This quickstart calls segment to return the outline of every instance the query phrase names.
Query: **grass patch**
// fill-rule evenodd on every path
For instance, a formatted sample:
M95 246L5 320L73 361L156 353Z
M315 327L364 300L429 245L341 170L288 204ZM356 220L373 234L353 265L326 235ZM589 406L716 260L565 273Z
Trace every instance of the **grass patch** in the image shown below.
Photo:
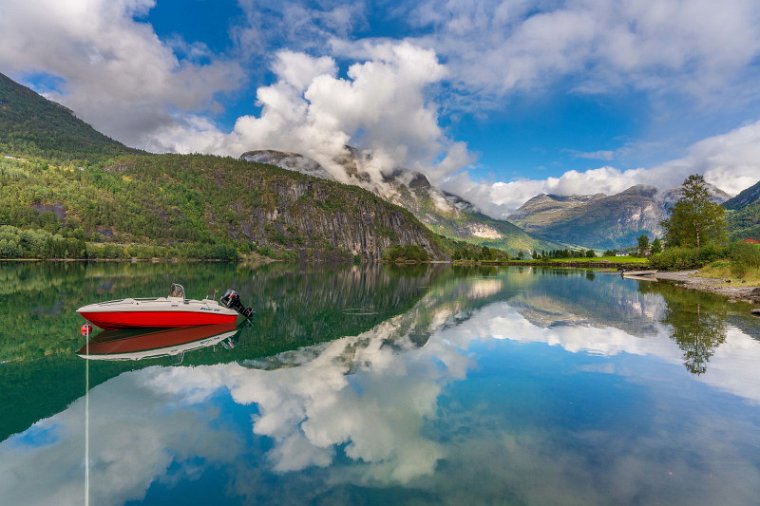
M625 256L605 256L601 257L596 257L592 258L584 257L579 257L555 259L543 259L535 260L535 262L545 262L561 264L568 263L595 263L606 262L620 264L625 264L648 265L648 259L643 257Z
M744 271L744 277L737 277L735 262L730 260L720 260L711 263L699 270L699 276L707 278L712 278L728 280L732 283L741 283L760 286L760 268L756 267L748 268Z

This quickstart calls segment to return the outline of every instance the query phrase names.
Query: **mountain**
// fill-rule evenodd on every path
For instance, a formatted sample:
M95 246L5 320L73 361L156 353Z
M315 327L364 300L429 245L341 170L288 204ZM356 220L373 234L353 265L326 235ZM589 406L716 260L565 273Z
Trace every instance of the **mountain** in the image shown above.
M548 226L560 219L576 208L581 208L593 200L604 198L607 195L601 194L576 196L565 196L541 194L534 197L523 204L520 208L510 215L510 219L521 226L527 231L540 231L543 227Z
M400 251L419 256L421 252L434 259L450 258L454 253L469 258L482 254L481 249L447 240L433 233L408 211L358 187L271 166L214 156L188 155L155 155L133 150L97 132L65 108L0 75L0 179L0 258L48 257L163 257L228 258L251 254L290 259L377 259L396 246L411 247Z
M17 83L0 73L0 154L6 153L21 154L57 159L87 158L96 155L114 155L138 152L98 132L89 125L76 117L72 111L61 105L46 99L32 90Z
M749 238L760 240L760 181L754 185L742 191L735 197L723 203L723 207L727 209L727 221L729 230L729 234L732 239L740 239Z
M726 201L722 205L723 207L730 210L740 210L760 200L760 180L757 183L741 192L734 197Z
M620 193L608 196L603 194L577 196L539 195L530 199L508 218L528 232L537 236L552 240L572 243L599 249L624 248L635 244L638 236L645 234L659 237L662 233L661 221L667 218L669 210L680 197L680 189L674 189L663 192L652 186L636 185ZM710 187L712 199L718 203L727 199L728 195L715 187Z
M424 174L415 171L399 168L390 173L381 173L372 170L372 153L347 146L344 153L333 162L338 171L332 172L316 161L302 155L271 150L260 150L247 152L240 156L242 160L275 165L285 169L333 181L337 180L366 189L388 201L406 208L433 231L443 236L475 244L498 248L515 254L520 251L527 252L538 249L546 250L567 247L562 244L535 238L508 221L493 219L483 214L471 203L457 196L440 190L433 186Z

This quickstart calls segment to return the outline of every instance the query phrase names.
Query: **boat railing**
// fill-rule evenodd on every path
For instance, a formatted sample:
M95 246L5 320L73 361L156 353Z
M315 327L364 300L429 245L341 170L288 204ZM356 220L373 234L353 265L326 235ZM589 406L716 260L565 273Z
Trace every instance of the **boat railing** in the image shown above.
M180 300L186 303L190 301L190 299L184 299L169 297L156 297L134 298L129 298L112 300L101 302L96 305L105 305L128 302L132 301L137 302L176 302Z

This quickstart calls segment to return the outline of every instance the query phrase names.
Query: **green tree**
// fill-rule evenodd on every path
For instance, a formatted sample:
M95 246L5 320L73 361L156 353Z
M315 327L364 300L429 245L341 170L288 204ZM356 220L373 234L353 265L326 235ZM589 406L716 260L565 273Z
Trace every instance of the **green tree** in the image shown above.
M648 249L649 251L650 244L648 236L646 234L642 234L642 235L638 237L638 245L637 247L639 256L646 256Z
M652 243L651 246L650 253L653 255L658 254L662 252L662 243L660 239L659 238L655 238Z
M681 197L674 205L669 218L663 221L662 225L665 230L665 239L668 246L693 247L699 248L711 243L722 243L726 237L726 222L724 209L710 200L708 189L703 177L699 175L691 175L683 183L681 189Z

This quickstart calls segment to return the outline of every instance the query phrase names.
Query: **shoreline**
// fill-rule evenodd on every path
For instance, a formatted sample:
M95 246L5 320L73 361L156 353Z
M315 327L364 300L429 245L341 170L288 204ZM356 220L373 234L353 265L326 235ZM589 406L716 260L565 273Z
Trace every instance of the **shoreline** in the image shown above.
M682 271L659 271L643 278L631 278L646 281L669 282L684 288L713 293L724 296L734 301L740 301L760 305L760 285L739 286L727 284L721 278L710 278L698 276L698 269ZM544 267L580 269L615 270L622 272L648 267L644 264L617 262L561 262L526 260L490 261L454 261L446 260L390 262L380 260L376 262L363 262L398 266L427 264L432 265ZM0 263L142 263L165 264L192 263L236 263L241 265L256 266L273 262L282 262L282 260L257 258L242 258L238 260L207 259L195 258L118 258L76 259L66 258L34 259L20 258L18 259L0 259Z
M760 304L760 286L754 285L745 286L729 285L719 278L709 278L698 276L698 270L687 270L685 271L664 271L658 272L652 275L652 279L661 282L670 282L687 289L698 290L713 293L724 296L734 301L739 301L757 305Z

